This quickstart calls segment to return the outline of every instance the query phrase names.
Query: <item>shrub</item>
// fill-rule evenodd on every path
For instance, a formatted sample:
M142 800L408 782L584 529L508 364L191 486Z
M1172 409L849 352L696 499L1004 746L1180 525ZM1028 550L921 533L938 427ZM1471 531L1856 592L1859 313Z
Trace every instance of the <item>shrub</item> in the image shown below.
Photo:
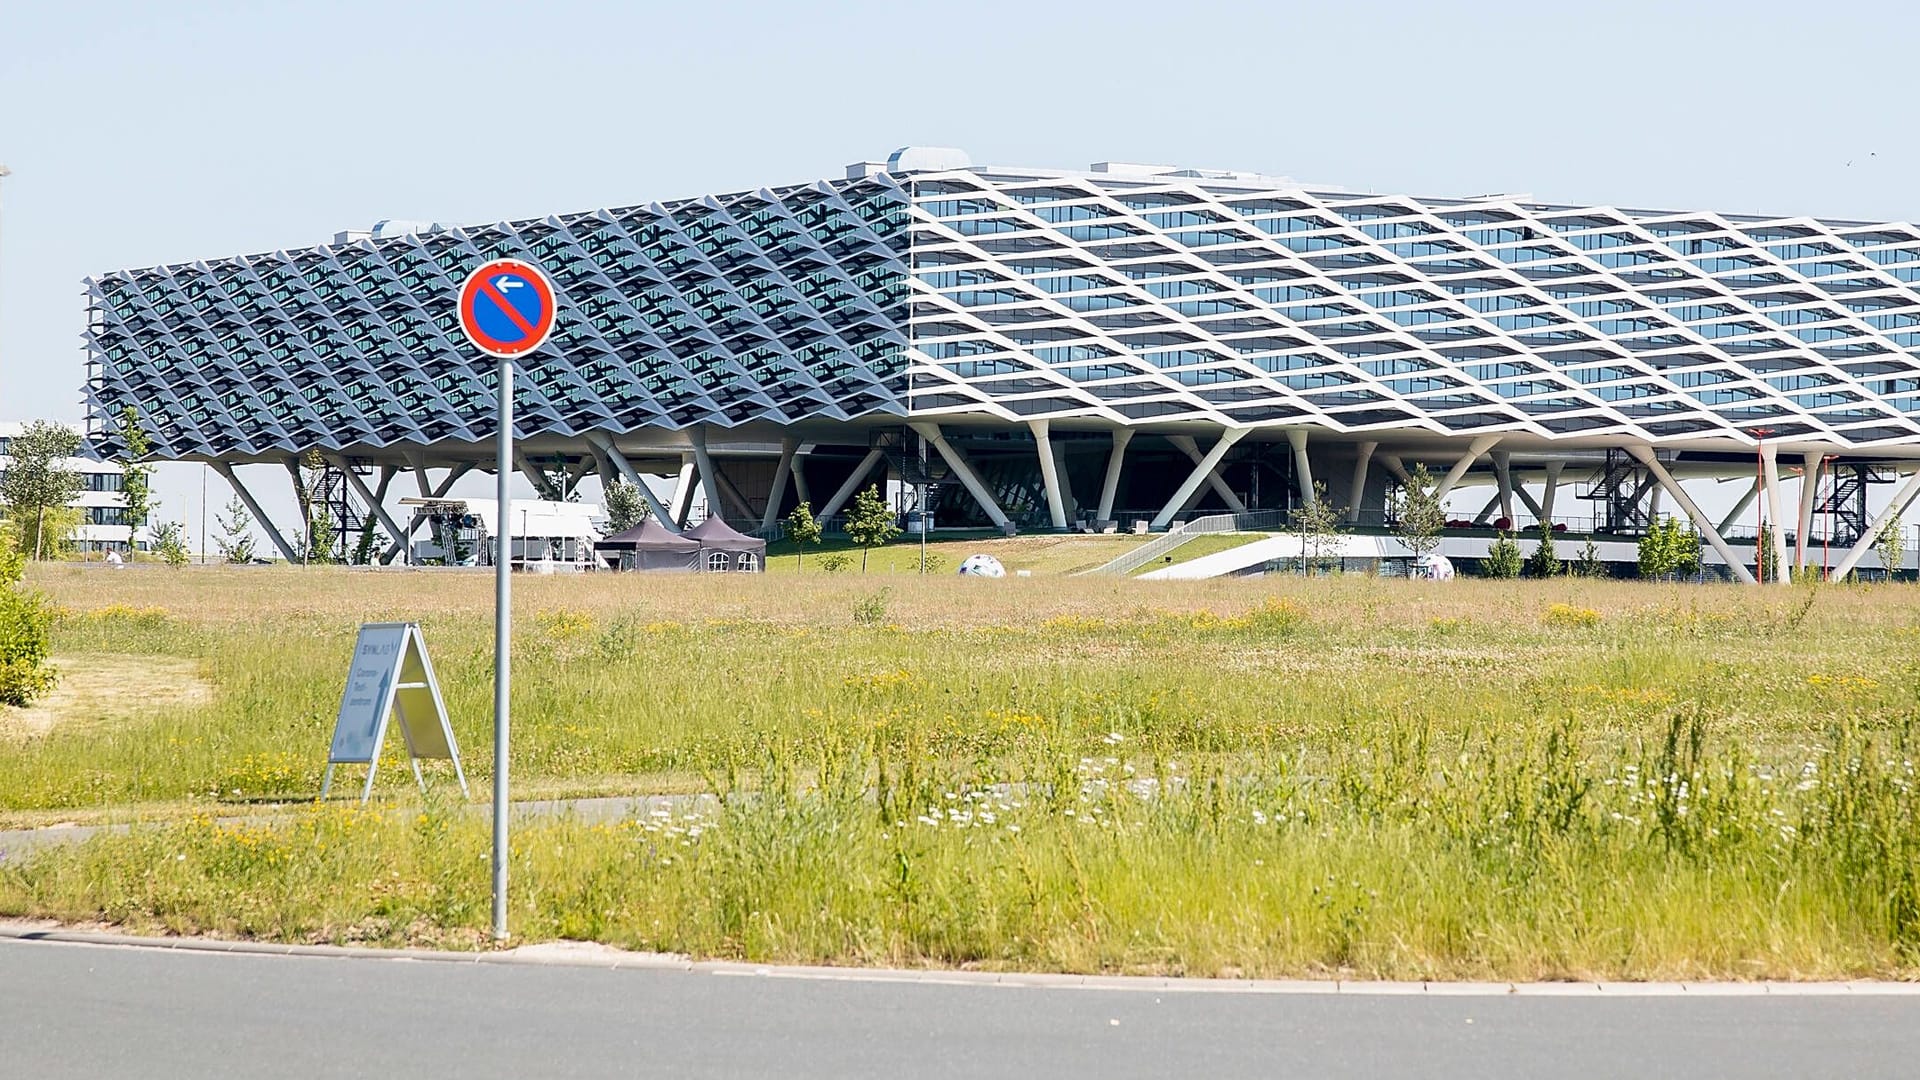
M865 626L877 626L885 622L888 606L889 590L883 588L856 601L853 612L855 622Z
M1518 577L1522 568L1522 559L1517 543L1505 533L1501 533L1490 547L1487 555L1481 564L1482 576L1497 579L1510 579Z
M835 552L824 555L818 560L823 571L830 574L835 574L847 571L852 565L851 556L843 552Z
M0 704L24 707L56 683L56 673L47 663L50 650L50 635L54 613L39 594L7 585L0 587Z
M1525 565L1525 571L1528 576L1541 578L1557 576L1563 572L1564 567L1556 552L1553 531L1548 523L1542 522L1539 529L1540 535L1539 543L1534 553L1527 558Z
M1586 628L1594 627L1600 624L1602 618L1599 612L1593 609L1578 607L1565 603L1554 603L1547 609L1543 620L1547 625Z

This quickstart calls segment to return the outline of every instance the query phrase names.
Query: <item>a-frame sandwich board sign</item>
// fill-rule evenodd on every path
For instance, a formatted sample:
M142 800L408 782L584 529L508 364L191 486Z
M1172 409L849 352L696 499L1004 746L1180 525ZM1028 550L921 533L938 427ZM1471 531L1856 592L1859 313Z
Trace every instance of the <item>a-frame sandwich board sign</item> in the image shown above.
M468 790L444 703L418 623L407 622L362 624L357 637L348 677L336 719L321 796L327 797L336 764L363 763L369 766L361 801L369 799L389 719L397 713L417 783L425 787L418 763L422 759L451 759L464 796Z

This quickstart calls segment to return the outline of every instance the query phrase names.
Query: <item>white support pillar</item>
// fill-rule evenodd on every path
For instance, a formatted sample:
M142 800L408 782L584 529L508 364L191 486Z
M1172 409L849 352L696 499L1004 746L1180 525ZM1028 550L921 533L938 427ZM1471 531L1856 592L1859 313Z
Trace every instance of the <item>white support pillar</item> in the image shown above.
M1717 527L1723 533L1737 523L1745 512L1750 508L1760 492L1760 482L1757 478L1750 484L1745 494L1739 499L1728 513L1719 523Z
M742 522L754 519L754 512L750 503L724 470L719 468L716 461L713 477L715 483L718 487L725 505L729 506Z
M1054 448L1050 438L1050 423L1045 419L1030 420L1028 426L1035 439L1041 472L1052 527L1061 531L1067 528L1065 502L1062 494L1058 464L1054 455Z
M1797 518L1795 564L1798 569L1807 566L1807 558L1814 508L1824 456L1820 451L1803 452L1803 467L1800 485L1800 498Z
M1499 435L1483 435L1472 440L1465 454L1458 460L1436 486L1434 494L1435 499L1443 499L1459 482L1474 463L1500 440Z
M936 423L917 422L909 425L933 445L993 523L1004 531L1013 529L1012 523L958 449L949 444Z
M1102 491L1096 516L1099 521L1111 521L1126 449L1134 433L1132 428L1120 427L1112 431L1112 443L1103 481Z
M1515 517L1513 509L1513 488L1511 476L1511 452L1495 450L1492 455L1496 485L1496 498L1501 515L1511 522Z
M1398 454L1383 454L1378 456L1380 461L1403 485L1411 485L1414 480Z
M724 518L725 512L715 468L708 452L705 429L699 424L688 429L693 453L707 507L708 516Z
M670 520L677 525L683 525L690 513L698 475L694 457L691 452L684 452L671 503L673 513Z
M778 517L778 512L791 475L798 444L796 438L782 438L781 454L765 509L762 516L761 527L763 532L772 529Z
M1738 580L1752 585L1756 580L1728 546L1718 530L1685 490L1659 462L1651 447L1642 445L1628 445L1627 451L1645 466L1662 488L1672 495L1688 515L1699 532L1721 557Z
M222 461L211 461L210 465L214 471L223 477L286 561L290 563L297 563L301 561L292 547L273 524L251 493L238 478L230 464Z
M1537 522L1546 522L1548 519L1541 506L1526 489L1523 476L1520 483L1511 485L1512 494L1535 516Z
M1773 444L1762 444L1760 452L1768 519L1767 527L1776 564L1780 568L1771 584L1789 584L1785 568L1789 565L1784 543L1784 531L1781 515L1781 497L1777 464L1777 446Z
M804 443L799 446L792 464L792 482L798 501L811 505L811 498L804 466L814 448L815 443Z
M344 457L334 454L328 459L342 474L348 484L361 499L366 502L390 535L397 538L405 533L387 511L381 498L366 486L365 482L351 467ZM383 566L388 560L384 557L381 560Z
M1206 475L1205 482L1226 504L1233 513L1246 513L1247 509L1245 505L1218 474L1218 465ZM1205 456L1191 436L1175 434L1166 436L1169 443L1184 453L1197 464ZM1198 489L1182 509L1190 508L1191 503L1199 499Z
M1317 501L1314 482L1306 449L1308 434L1305 428L1290 428L1285 433L1292 448L1298 493L1302 506L1312 507Z
M1379 444L1374 441L1367 441L1360 444L1350 491L1351 503L1346 512L1345 519L1348 523L1354 523L1358 521L1364 496L1371 460Z
M1832 572L1830 580L1839 581L1845 579L1872 548L1879 532L1889 521L1898 520L1920 493L1920 468L1908 476L1907 482L1898 490L1885 508L1869 522L1868 526Z
M869 451L826 504L817 511L816 517L823 521L837 513L853 496L859 488L860 484L884 458L884 454L881 450L875 449Z
M1218 441L1202 458L1161 510L1152 521L1151 528L1159 529L1167 526L1172 518L1213 472L1235 444L1247 435L1251 429L1246 427L1231 427L1224 429Z
M555 493L552 489L547 477L538 469L524 453L517 449L514 452L514 462L516 467L531 483L538 498L560 500L564 493Z
M679 533L679 526L629 461L621 452L606 433L599 431L590 431L586 437L593 444L626 481L636 487L658 521L671 532Z
M1545 486L1538 513L1541 520L1551 523L1558 488L1565 463L1561 461L1552 461L1547 464Z
M1496 491L1472 518L1473 522L1477 525L1485 524L1499 506L1501 497Z

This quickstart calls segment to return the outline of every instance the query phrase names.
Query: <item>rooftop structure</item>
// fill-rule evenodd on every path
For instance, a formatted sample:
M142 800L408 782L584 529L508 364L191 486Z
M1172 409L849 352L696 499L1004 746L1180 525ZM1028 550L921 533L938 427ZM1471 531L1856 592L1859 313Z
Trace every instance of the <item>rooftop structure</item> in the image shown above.
M528 473L678 474L683 495L662 518L679 521L696 482L714 513L768 525L815 482L830 513L880 468L904 483L946 480L935 497L944 518L1044 527L1138 515L1159 527L1206 509L1287 508L1313 498L1316 477L1357 522L1382 520L1389 490L1419 461L1453 486L1487 483L1502 517L1555 517L1556 491L1572 482L1594 528L1630 533L1652 520L1663 494L1721 545L1733 523L1703 520L1681 482L1754 476L1771 526L1804 541L1821 523L1851 544L1872 530L1865 492L1920 464L1920 230L1910 224L1558 204L1511 195L1440 198L1346 192L1245 173L1106 163L1081 171L974 166L957 150L909 147L836 180L476 226L387 224L325 245L92 278L87 400L97 418L133 404L165 457L211 460L224 470L320 449L347 470L484 467L491 454L491 372L460 341L451 298L465 272L488 257L528 258L552 276L562 305L554 340L526 364L518 421ZM1795 506L1781 503L1780 453L1809 477Z

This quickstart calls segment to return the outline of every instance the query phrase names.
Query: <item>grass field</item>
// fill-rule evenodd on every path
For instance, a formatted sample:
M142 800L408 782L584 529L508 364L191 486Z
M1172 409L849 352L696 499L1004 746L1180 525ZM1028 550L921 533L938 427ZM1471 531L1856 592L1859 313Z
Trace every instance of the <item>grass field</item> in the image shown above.
M516 581L516 796L711 791L723 797L711 814L627 822L536 821L515 833L513 915L517 933L756 960L1212 974L1441 978L1809 978L1920 975L1920 810L1911 756L1920 701L1920 606L1905 586L1748 589L1572 580L1428 583L1348 577L1166 582L1061 577L1058 570L1111 556L1033 541L1030 557L1055 571L993 581L879 572L797 575L527 577ZM102 921L144 931L480 947L486 919L486 823L451 799L444 769L423 801L394 755L369 809L313 804L353 630L363 619L422 621L477 791L488 783L491 579L485 573L54 567L30 575L63 609L55 650L70 673L98 667L138 693L81 687L29 718L0 712L0 824L137 819L158 824L0 863L0 913Z

